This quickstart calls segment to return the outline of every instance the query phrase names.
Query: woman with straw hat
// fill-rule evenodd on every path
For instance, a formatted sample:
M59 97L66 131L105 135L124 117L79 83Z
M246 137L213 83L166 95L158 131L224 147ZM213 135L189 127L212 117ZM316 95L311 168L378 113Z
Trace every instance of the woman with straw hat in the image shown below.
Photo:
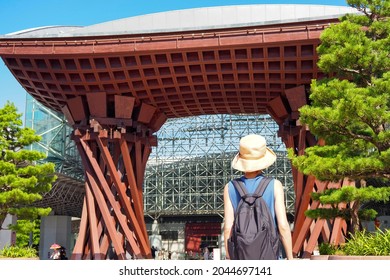
M232 168L244 172L243 176L239 179L244 183L248 193L253 193L263 178L263 170L272 165L276 161L276 156L274 152L266 146L266 142L265 138L259 135L251 134L240 139L239 152L232 161ZM264 193L263 196L274 218L285 253L287 259L293 259L292 250L292 242L290 228L287 219L284 201L284 192L282 184L279 180L273 179L269 184ZM231 235L234 218L234 213L241 198L238 192L233 185L232 180L224 187L224 236L227 258L229 258L228 247L227 242Z

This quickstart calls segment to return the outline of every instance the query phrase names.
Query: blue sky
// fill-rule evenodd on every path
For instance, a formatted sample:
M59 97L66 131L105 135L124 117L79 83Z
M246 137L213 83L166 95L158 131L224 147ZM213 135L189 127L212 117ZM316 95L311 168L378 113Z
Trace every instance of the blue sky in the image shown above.
M0 0L0 35L35 27L55 25L74 25L85 26L112 20L150 13L190 8L228 5L251 4L310 4L329 5L346 6L346 0L256 0L258 1L243 0L239 1L229 0L148 0L141 1L125 0L38 0ZM22 114L25 110L25 91L14 78L1 60L0 63L0 108L8 101L13 102Z

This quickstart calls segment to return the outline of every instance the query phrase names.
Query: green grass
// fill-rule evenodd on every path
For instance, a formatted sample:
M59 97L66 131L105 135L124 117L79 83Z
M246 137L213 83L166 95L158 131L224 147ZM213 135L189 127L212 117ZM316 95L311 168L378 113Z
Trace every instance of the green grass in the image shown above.
M333 245L328 243L324 243L320 244L319 249L321 255L333 255L366 256L386 256L390 255L390 230L381 231L380 229L375 232L359 231L354 234L351 234L349 238L347 238L346 243L338 246Z

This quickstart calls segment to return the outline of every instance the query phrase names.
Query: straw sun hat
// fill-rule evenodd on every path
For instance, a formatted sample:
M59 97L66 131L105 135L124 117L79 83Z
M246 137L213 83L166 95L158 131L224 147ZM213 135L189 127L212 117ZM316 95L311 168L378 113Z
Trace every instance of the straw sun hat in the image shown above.
M232 161L232 167L240 171L246 172L250 172L262 170L268 167L274 163L276 159L276 154L270 149L266 145L266 141L264 137L259 135L252 134L244 137L240 139L239 152Z

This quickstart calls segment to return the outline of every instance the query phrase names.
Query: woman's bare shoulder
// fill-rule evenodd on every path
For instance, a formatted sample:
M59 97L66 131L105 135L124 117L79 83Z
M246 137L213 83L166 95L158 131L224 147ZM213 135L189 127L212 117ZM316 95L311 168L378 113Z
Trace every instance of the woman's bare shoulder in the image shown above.
M281 182L277 179L274 179L274 191L275 193L279 192L283 192L284 190L283 191L283 186Z

